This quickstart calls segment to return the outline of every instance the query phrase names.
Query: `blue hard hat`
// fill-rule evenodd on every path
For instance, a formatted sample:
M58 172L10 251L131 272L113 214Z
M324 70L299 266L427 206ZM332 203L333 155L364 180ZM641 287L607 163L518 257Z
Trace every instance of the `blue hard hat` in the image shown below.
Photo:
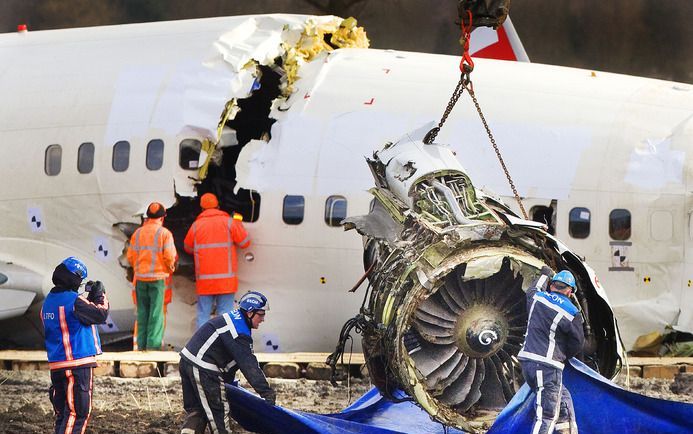
M259 292L255 291L250 291L242 296L239 302L239 308L247 312L251 312L261 310L269 310L268 301L264 295Z
M573 275L570 271L566 270L562 270L554 275L551 282L560 282L565 284L575 289L576 287L576 283L575 279Z
M86 279L88 275L88 271L86 265L81 261L75 257L71 256L62 261L62 264L66 266L69 271L82 279Z

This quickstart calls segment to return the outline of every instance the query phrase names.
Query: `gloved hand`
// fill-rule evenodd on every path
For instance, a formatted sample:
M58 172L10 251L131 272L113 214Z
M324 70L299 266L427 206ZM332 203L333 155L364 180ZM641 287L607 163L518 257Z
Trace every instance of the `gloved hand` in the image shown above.
M105 293L105 289L101 281L89 281L86 285L87 290L88 294L87 299L92 302L99 303L103 301L103 294Z
M555 274L551 268L545 265L545 266L542 267L540 271L542 275L545 275L549 277L550 278L552 278L554 275Z
M274 390L270 390L270 391L265 393L262 397L262 398L266 400L269 404L274 405L276 404L276 393Z

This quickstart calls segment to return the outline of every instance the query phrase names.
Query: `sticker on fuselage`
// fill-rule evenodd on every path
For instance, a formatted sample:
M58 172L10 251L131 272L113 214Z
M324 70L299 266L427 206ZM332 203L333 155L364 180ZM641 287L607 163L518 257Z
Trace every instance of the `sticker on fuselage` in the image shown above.
M279 340L278 336L274 334L269 333L262 335L262 341L264 345L263 352L280 352L280 347Z
M611 261L612 265L609 269L609 271L634 271L634 268L629 266L629 250L632 245L632 242L623 241L610 241L611 253Z
M109 261L113 255L111 250L109 240L105 237L99 236L94 238L93 244L94 246L94 253L97 259L103 262Z
M27 211L27 217L29 226L31 231L35 233L44 232L45 230L45 224L42 215L42 209L39 207L29 207Z

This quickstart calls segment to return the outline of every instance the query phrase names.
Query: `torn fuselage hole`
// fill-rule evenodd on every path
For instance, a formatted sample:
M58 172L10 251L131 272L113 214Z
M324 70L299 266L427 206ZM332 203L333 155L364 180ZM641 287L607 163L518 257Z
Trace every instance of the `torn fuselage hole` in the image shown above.
M259 216L260 204L260 195L255 192L241 188L234 194L234 189L236 185L236 164L242 148L252 140L262 140L269 141L271 137L271 127L276 120L269 116L273 102L281 93L280 88L281 74L270 67L259 65L255 89L248 98L238 100L237 104L240 110L233 119L229 119L225 126L235 133L236 143L227 143L215 152L221 153L221 158L213 158L206 177L197 187L198 197L207 192L213 193L218 197L221 209L230 212L236 212L241 214L245 222L255 222Z
M175 274L193 278L194 272L192 257L184 251L183 242L187 232L201 211L199 197L208 192L214 193L219 201L219 208L231 214L238 213L242 215L244 222L255 222L259 217L261 197L256 191L241 188L234 192L236 185L236 164L242 148L252 140L270 140L272 126L276 120L269 116L273 101L281 95L280 85L283 72L280 58L273 67L257 65L257 77L250 96L236 101L239 110L234 117L226 122L220 144L211 156L206 177L196 185L197 197L182 196L176 193L176 203L168 209L164 224L173 234L179 257L179 266ZM199 141L190 139L181 150L180 165L185 169L195 169L200 156L201 145ZM120 264L127 268L127 260ZM125 234L128 240L130 235Z

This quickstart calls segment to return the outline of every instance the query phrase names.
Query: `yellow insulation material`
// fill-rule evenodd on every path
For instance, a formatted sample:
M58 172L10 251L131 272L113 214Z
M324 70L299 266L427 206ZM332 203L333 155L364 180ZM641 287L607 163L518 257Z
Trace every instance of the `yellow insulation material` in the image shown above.
M284 96L290 95L293 91L293 83L299 78L298 69L303 62L308 62L324 51L330 52L337 48L369 48L369 42L365 30L357 25L357 20L352 17L345 19L337 18L325 23L318 23L312 19L307 20L305 27L297 43L293 46L285 45L284 68L288 82L283 92Z
M235 97L227 102L217 129L217 137L213 142L211 138L206 138L202 143L200 156L200 160L204 159L198 170L198 176L200 181L205 179L212 156L215 151L218 144L221 139L222 130L228 120L234 118L240 109L237 105Z

